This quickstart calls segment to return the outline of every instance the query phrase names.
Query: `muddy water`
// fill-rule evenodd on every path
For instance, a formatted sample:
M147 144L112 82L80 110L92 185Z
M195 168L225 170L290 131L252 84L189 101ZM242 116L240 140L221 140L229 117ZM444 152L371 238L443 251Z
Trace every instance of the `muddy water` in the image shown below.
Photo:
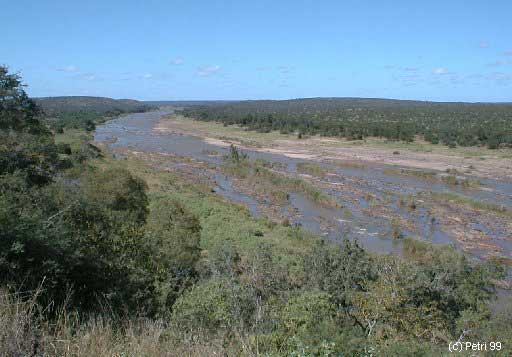
M391 253L401 253L401 240L389 238L396 234L418 238L438 244L451 244L458 246L458 242L447 234L429 210L420 206L413 209L403 204L403 197L428 192L456 192L472 198L500 204L512 209L512 182L499 182L492 180L482 180L482 189L466 189L446 185L440 181L427 181L411 176L399 176L386 173L386 166L368 165L361 167L341 166L334 163L324 162L320 164L330 173L322 177L306 177L331 197L335 197L342 207L338 208L321 207L298 193L292 193L288 203L281 207L282 214L289 214L292 222L332 240L339 240L345 237L358 240L363 246L372 251ZM228 152L226 148L209 144L197 137L172 133L164 133L153 130L161 117L170 113L169 110L126 115L96 127L95 141L104 143L112 152L121 147L135 151L178 155L201 162L212 168L222 165L222 156ZM205 170L197 173L207 175L216 184L215 191L231 200L245 204L255 216L261 214L260 208L267 203L237 190L230 179L216 170ZM486 235L501 256L512 257L512 233L502 226L490 226L475 220L472 228ZM283 155L247 150L250 159L263 159L275 163L278 171L289 174L301 175L297 170L297 164L308 160L292 158ZM489 251L473 249L472 254L477 257L484 257ZM399 232L394 231L393 216L402 224Z

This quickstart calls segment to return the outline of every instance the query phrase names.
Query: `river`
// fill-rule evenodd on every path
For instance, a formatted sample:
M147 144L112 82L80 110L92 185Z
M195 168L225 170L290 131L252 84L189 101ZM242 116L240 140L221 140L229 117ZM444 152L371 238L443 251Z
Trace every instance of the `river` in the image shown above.
M435 244L451 244L478 258L485 258L491 251L505 257L512 257L512 236L505 223L500 225L493 221L488 222L475 216L463 227L486 237L486 248L477 245L468 250L460 239L454 239L442 224L434 219L430 210L421 206L413 210L403 206L402 198L407 195L416 195L428 192L455 192L471 198L500 204L512 208L512 183L487 179L482 181L482 187L477 189L467 189L451 186L442 182L430 182L415 177L386 174L386 166L377 164L345 167L322 162L322 166L329 170L330 175L319 178L309 178L313 183L317 180L324 193L344 203L342 208L323 207L309 200L299 193L291 193L288 202L281 207L282 213L293 212L290 217L293 223L333 241L346 237L357 240L367 249L375 252L400 254L402 243L400 239L390 239L390 217L397 217L407 223L401 233L406 236L429 241ZM141 152L178 155L204 163L210 167L219 167L223 160L222 156L227 153L227 148L210 144L198 137L154 130L164 115L172 114L170 109L151 112L128 114L98 126L95 135L95 141L106 145L109 150L115 153L117 149L123 148ZM260 215L266 202L234 187L232 179L217 170L199 170L198 174L207 176L214 184L214 191L233 201L245 204L254 215ZM282 155L251 150L246 150L250 159L263 159L278 164L283 172L294 175L301 175L297 171L297 164L308 160L293 158ZM180 170L185 164L173 165L173 169ZM220 155L210 155L213 151Z

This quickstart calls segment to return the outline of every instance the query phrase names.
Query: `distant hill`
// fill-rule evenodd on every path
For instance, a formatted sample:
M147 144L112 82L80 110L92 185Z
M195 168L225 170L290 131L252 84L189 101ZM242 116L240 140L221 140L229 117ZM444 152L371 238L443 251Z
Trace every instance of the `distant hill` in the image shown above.
M295 133L299 136L308 135L338 136L350 139L363 139L367 137L380 137L389 140L398 140L410 142L419 136L434 144L443 143L450 147L461 146L479 146L486 145L492 149L503 147L512 147L512 105L508 103L433 102L371 98L304 98L288 100L264 100L242 101L216 106L193 106L182 108L181 113L185 116L205 121L221 122L227 125L236 124L262 132L278 131L282 133Z
M228 104L238 102L236 101L230 101L226 100L224 101L220 100L216 101L200 100L190 100L186 101L144 101L143 103L150 106L155 107L169 106L180 107L203 106L216 106Z
M49 115L80 112L113 113L144 112L154 108L168 106L183 108L242 108L246 110L253 110L259 112L271 109L271 111L311 111L347 108L415 108L427 107L432 108L443 108L475 106L505 104L510 103L475 103L453 102L432 102L424 101L370 98L332 97L303 98L284 100L244 100L240 101L220 100L151 101L141 101L129 99L115 99L103 97L81 96L61 96L57 97L45 97L33 98L38 105Z
M417 107L436 107L467 106L487 104L492 106L492 103L435 102L408 100L386 99L379 98L333 97L303 98L284 100L204 100L158 101L140 101L128 99L115 99L103 97L81 96L61 96L57 97L45 97L33 98L43 109L46 113L52 115L60 113L85 111L101 113L118 112L135 112L146 111L152 108L167 106L180 107L220 107L230 105L237 105L241 107L258 109L271 107L278 110L296 110L301 107L311 109L320 108L324 109L329 108L394 108ZM509 103L495 103L499 104L511 104Z
M166 106L185 107L210 107L234 106L257 109L266 108L272 108L276 110L296 110L299 108L306 108L311 109L320 108L324 109L329 108L394 108L442 107L445 108L471 106L494 105L509 105L512 103L456 102L441 102L410 100L375 98L345 97L314 97L310 98L302 98L282 100L268 100L264 99L258 100L216 100L210 101L206 100L172 101L144 101L145 104L154 107Z
M389 108L434 107L449 107L458 106L493 105L494 103L480 103L458 102L439 102L411 100L376 98L342 97L314 97L312 98L302 98L282 100L249 100L226 102L216 102L216 106L227 104L247 108L268 108L289 110L291 108L295 109L298 108L320 108L324 109L329 108ZM508 103L495 103L497 104L510 104ZM198 101L196 105L202 105Z
M239 105L245 107L249 106L256 107L266 106L283 107L291 107L304 106L313 107L317 106L328 107L395 107L417 105L427 105L433 102L428 102L408 100L382 99L378 98L362 98L340 97L319 97L315 98L302 98L283 100L269 100L265 99L257 100L245 100L231 101L227 100L207 101L196 100L182 101L146 101L143 103L153 106L167 106L190 107L217 107L227 105Z
M149 110L150 106L140 101L127 99L115 99L103 97L79 96L63 96L59 97L47 97L33 98L36 103L49 115L53 115L61 113L82 112L113 113L136 112L141 112Z

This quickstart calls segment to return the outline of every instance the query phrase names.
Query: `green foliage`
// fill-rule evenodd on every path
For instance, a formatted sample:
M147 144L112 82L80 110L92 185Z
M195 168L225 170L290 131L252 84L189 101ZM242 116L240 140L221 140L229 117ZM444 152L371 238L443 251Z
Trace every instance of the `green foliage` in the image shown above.
M62 96L60 97L54 97L36 98L35 101L44 111L50 117L55 115L66 114L74 115L94 116L99 114L109 116L114 116L121 113L138 112L144 112L151 108L142 102L134 100L122 99L117 100L112 98L83 96Z
M155 289L155 300L147 302L147 308L154 315L169 317L170 309L183 290L194 282L197 276L196 266L200 256L200 225L198 219L179 202L166 196L157 196L150 199L149 212L145 229L145 241L149 248L146 263L152 267L150 278Z
M183 204L176 200L165 196L153 196L150 202L149 209L149 215L147 219L146 234L151 236L161 255L157 258L174 270L179 271L183 274L188 270L194 267L200 256L200 224L197 217L191 213Z
M508 216L512 216L512 211L503 205L499 205L494 203L483 200L476 200L466 196L457 193L451 192L431 192L427 194L437 200L443 201L454 202L458 204L466 205L474 209L479 210L488 211Z
M2 153L0 161L0 282L14 290L33 290L41 285L43 289L37 298L54 312L64 303L83 312L97 311L99 304L107 304L114 311L153 315L162 315L168 312L177 296L195 277L195 264L199 256L199 224L196 218L178 203L169 200L157 201L165 207L158 207L158 203L149 206L145 182L134 176L126 169L112 166L105 169L88 168L87 162L101 157L100 150L87 142L82 142L78 153L65 143L55 144L53 135L39 118L40 112L23 91L17 76L7 74L7 70L0 66L1 102L0 136L4 139L0 145ZM75 164L73 176L66 169Z
M368 283L375 279L375 275L373 263L373 259L361 248L357 242L351 242L348 240L343 240L341 247L334 247L323 245L318 245L311 256L306 259L306 270L310 273L309 281L321 290L328 292L331 295L336 307L341 311L348 311L352 303L353 294L359 291L365 291Z
M338 136L353 140L360 140L366 137L380 137L395 141L412 142L418 134L433 144L442 143L450 147L486 145L492 149L512 146L512 106L508 104L433 103L427 102L353 98L311 98L279 101L245 101L212 106L194 106L182 110L185 116L205 121L219 121L226 125L237 124L259 132L267 132L274 130L284 133L298 132L299 139L306 135Z
M64 129L80 129L84 130L88 132L95 130L96 125L105 121L111 117L116 115L116 113L109 113L87 112L81 112L60 112L54 115L54 117L48 118L45 120L49 123L50 127L57 131L64 131Z
M19 76L12 74L8 74L7 68L0 66L0 175L13 173L17 171L22 171L26 180L32 184L42 185L48 183L56 171L59 164L59 160L56 149L49 131L40 119L40 113L33 101L29 99L22 87Z
M135 220L125 220L126 218L139 216L141 207L136 205L120 204L106 197L106 203L113 207L106 207L96 200L88 201L87 195L76 191L60 182L42 187L30 187L19 177L11 175L1 179L0 206L0 242L1 248L0 267L0 277L4 283L28 290L33 289L43 282L44 291L41 295L41 299L61 304L68 298L68 292L73 291L72 298L69 302L86 310L93 309L104 297L118 309L130 303L130 294L139 289L146 289L130 277L131 269L141 269L137 266L140 259L149 254L142 233ZM139 197L141 192L125 190L132 197ZM89 184L102 185L101 181L93 181L89 178Z
M35 103L29 99L22 86L19 76L15 74L9 74L6 67L0 66L0 131L5 132L13 131L20 133L27 133L35 135L48 135L46 128L39 119L39 111Z
M321 177L325 175L327 172L323 167L317 164L313 163L304 162L301 162L297 163L297 170L300 172L312 175Z
M280 316L282 332L288 339L287 343L292 345L287 348L292 349L296 343L296 339L309 346L321 346L324 341L332 342L340 332L341 328L341 324L338 318L336 308L332 301L331 297L328 293L316 291L308 291L300 294L289 299Z
M230 146L228 156L227 154L226 159L235 164L237 164L247 159L247 154L238 149L237 147L232 144Z
M97 125L122 114L137 112L144 112L151 109L150 107L141 102L133 100L117 100L109 98L77 96L71 97L58 97L38 98L34 101L45 113L45 121L52 129L58 133L62 133L66 130L73 129L79 129L88 132L94 131Z
M147 206L149 202L145 192L146 188L145 182L138 178L134 177L125 169L110 168L105 170L95 171L90 170L83 175L81 189L83 196L90 206L96 206L95 211L104 209L110 213L116 214L114 219L127 222L144 223L148 212Z
M298 177L291 177L274 169L272 165L260 160L249 160L245 158L236 160L228 158L223 166L223 170L243 180L243 183L259 194L268 195L281 201L286 201L290 198L288 192L295 192L303 195L315 202L326 206L333 207L339 206L338 202L325 194L319 189L315 187L307 181Z
M254 320L255 304L256 299L252 288L239 283L231 279L225 278L211 278L213 279L198 283L178 299L173 309L173 322L183 331L190 331L190 330L214 333L225 332L231 330L241 329L248 325L250 326Z
M402 231L401 224L399 220L395 218L394 218L390 220L390 234L392 238L397 239L402 239L404 238L404 234Z
M76 162L80 164L84 164L87 160L99 158L102 156L101 150L97 148L97 147L87 142L83 142L79 147L80 148L72 152L72 159Z
M494 270L481 265L474 266L468 262L464 256L447 247L438 247L412 240L405 240L405 253L409 259L405 261L395 257L380 257L376 262L378 266L376 279L367 285L367 290L356 294L354 301L355 308L353 315L369 335L379 342L393 338L401 339L411 337L421 340L440 343L458 338L462 331L489 319L488 304L494 293L492 279L498 277Z

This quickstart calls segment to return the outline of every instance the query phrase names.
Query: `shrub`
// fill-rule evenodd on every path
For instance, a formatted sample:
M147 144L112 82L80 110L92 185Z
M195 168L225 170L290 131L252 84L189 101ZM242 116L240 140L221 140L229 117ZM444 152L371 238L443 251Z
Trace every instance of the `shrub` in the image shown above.
M233 280L228 278L217 278L215 277L203 282L198 283L179 298L174 306L172 317L173 323L183 331L192 332L224 332L227 330L237 330L252 324L254 318L255 304L256 298L252 289Z

